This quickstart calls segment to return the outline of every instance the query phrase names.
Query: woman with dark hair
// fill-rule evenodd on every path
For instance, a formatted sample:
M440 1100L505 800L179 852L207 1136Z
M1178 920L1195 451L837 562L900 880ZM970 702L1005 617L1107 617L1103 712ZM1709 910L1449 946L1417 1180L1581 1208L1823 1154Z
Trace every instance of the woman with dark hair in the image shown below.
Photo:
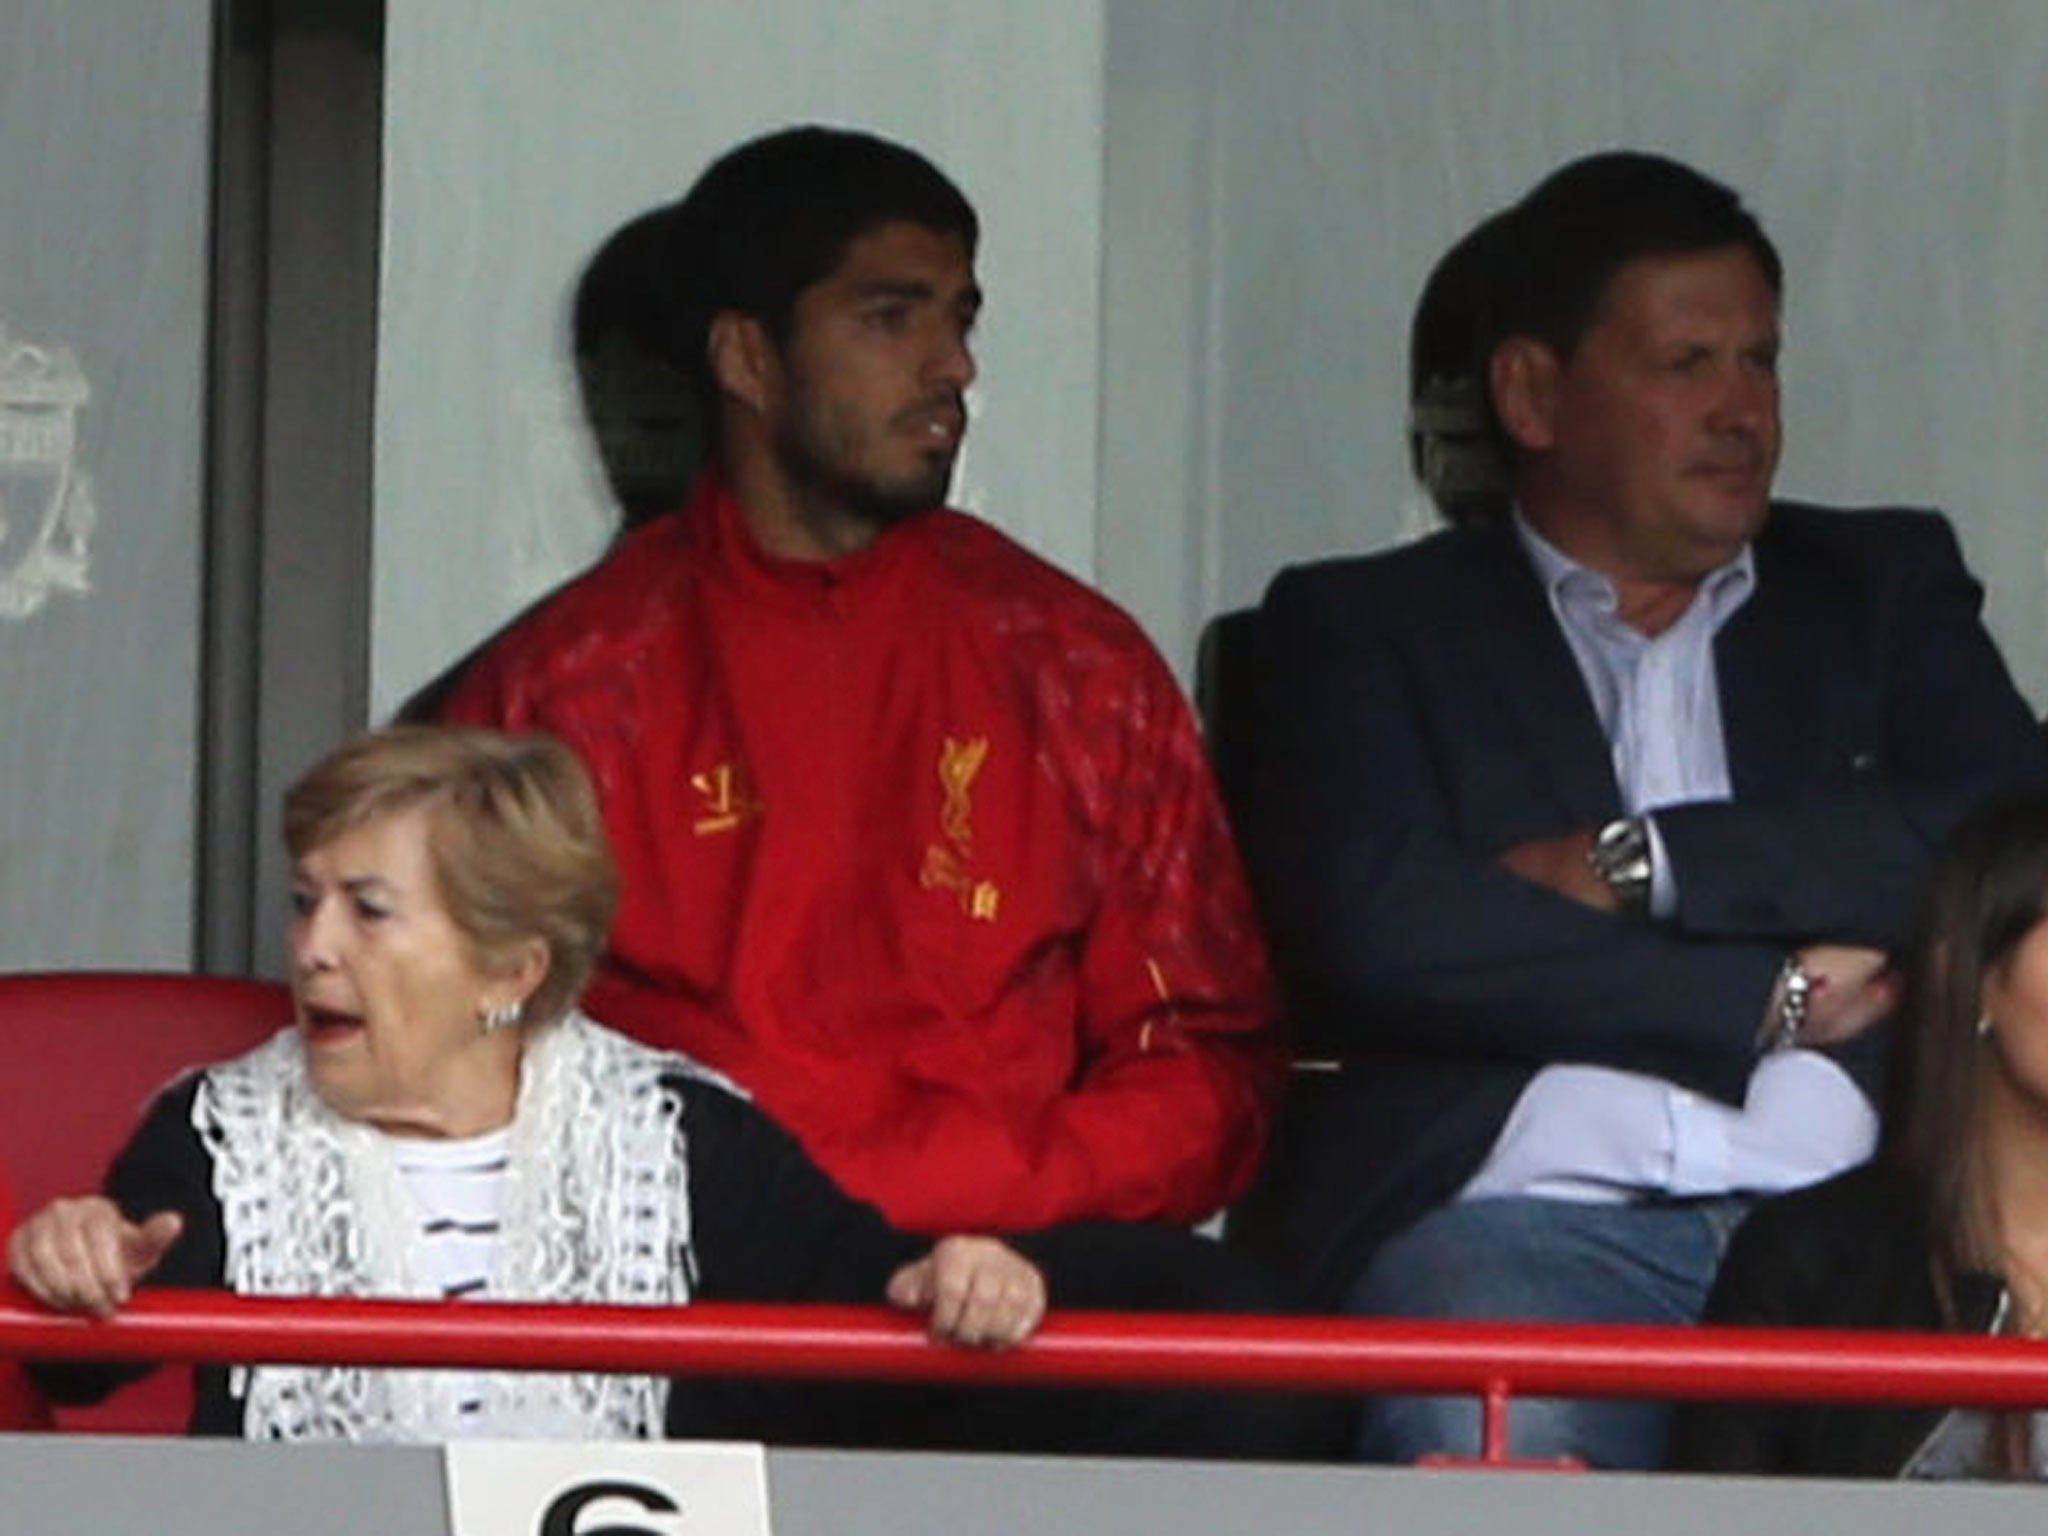
M1958 828L1937 866L1923 903L1897 1035L1884 1140L1877 1161L1809 1189L1766 1201L1753 1211L1731 1246L1702 1320L1711 1323L2048 1335L2048 791L2033 789L1983 808ZM2041 1476L2048 1467L2048 1442L2032 1413L1731 1403L1695 1407L1680 1415L1673 1464L1689 1469L1927 1478Z

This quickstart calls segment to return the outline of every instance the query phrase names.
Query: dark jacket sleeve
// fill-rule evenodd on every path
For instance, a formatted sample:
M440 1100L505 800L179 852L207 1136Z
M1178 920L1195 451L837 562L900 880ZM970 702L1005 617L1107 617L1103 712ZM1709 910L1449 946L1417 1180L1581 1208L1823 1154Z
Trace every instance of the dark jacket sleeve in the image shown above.
M1656 813L1680 897L1675 922L1628 921L1592 911L1503 871L1497 857L1514 841L1582 829L1620 811L1600 732L1554 620L1509 533L1457 533L1397 554L1283 572L1265 601L1269 702L1251 844L1277 947L1298 1002L1335 1037L1316 1044L1442 1062L1589 1062L1645 1072L1739 1102L1776 971L1788 949L1817 939L1886 943L1905 928L1927 856L1957 816L1999 785L2043 772L2039 732L1978 619L1979 596L1945 524L1934 514L1779 507L1757 548L1759 589L1716 644L1734 801Z
M692 1245L697 1264L697 1297L708 1300L883 1302L886 1282L896 1268L928 1251L929 1241L894 1229L877 1210L841 1192L792 1138L748 1100L695 1078L680 1080L691 1205Z
M1980 617L1982 589L1966 569L1950 526L1936 514L1895 510L1829 511L1784 507L1776 539L1759 543L1759 614L1738 613L1720 647L1722 666L1738 665L1783 691L1839 689L1869 696L1806 709L1813 731L1840 730L1834 743L1798 743L1811 767L1726 801L1659 811L1658 822L1677 887L1679 928L1700 937L1844 941L1893 948L1904 938L1927 861L1957 821L1990 793L2048 773L2040 725L2013 683ZM1828 582L1840 587L1833 604L1860 608L1860 620L1838 628L1862 639L1860 655L1831 640L1801 669L1784 665L1800 644L1789 619L1776 624L1764 598L1770 583Z
M215 1288L224 1284L224 1242L219 1208L211 1193L211 1161L192 1125L192 1106L202 1075L193 1072L161 1094L111 1166L102 1190L134 1222L162 1211L175 1211L185 1220L183 1232L143 1284L149 1287ZM133 1363L38 1362L29 1367L41 1387L54 1401L89 1404L103 1399L121 1385L147 1374L152 1367Z
M746 1099L696 1079L682 1079L683 1117L698 1298L707 1301L883 1303L886 1281L895 1268L928 1250L930 1241L892 1229L878 1211L842 1193L791 1137ZM921 1400L917 1389L877 1387L871 1383L681 1376L671 1383L665 1431L671 1437L834 1445L885 1444Z
M1509 874L1496 862L1503 847L1479 845L1468 827L1473 796L1488 800L1488 813L1541 800L1526 763L1489 753L1488 733L1466 730L1501 701L1477 694L1438 648L1466 622L1455 610L1430 620L1426 602L1382 570L1335 566L1283 572L1263 605L1269 684L1250 845L1276 948L1296 1001L1326 1032L1316 1044L1343 1054L1390 1054L1430 1061L1543 1064L1570 1060L1648 1072L1739 1103L1782 949L1758 943L1699 944L1658 925L1610 917ZM1458 805L1449 791L1454 772L1468 796ZM1511 628L1492 637L1505 647L1519 644ZM1589 774L1608 772L1596 755Z

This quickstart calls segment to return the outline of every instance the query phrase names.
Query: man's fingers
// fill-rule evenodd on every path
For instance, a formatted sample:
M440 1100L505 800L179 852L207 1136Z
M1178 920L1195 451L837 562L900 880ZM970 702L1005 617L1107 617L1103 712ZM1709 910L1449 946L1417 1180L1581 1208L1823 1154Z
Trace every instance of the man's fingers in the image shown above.
M1007 1348L1028 1338L1043 1318L1046 1304L1044 1278L1032 1263L995 1239L960 1237L943 1240L933 1252L933 1298L929 1326L933 1337L969 1347Z
M954 1342L971 1347L986 1345L999 1321L1001 1306L999 1282L985 1270L977 1270L968 1277L962 1292L957 1318L950 1335Z
M956 1251L947 1252L942 1249L934 1252L935 1275L930 1330L937 1337L956 1341L960 1339L963 1322L968 1311L973 1280L972 1266Z
M1035 1328L1043 1311L1037 1288L1023 1275L1002 1276L984 1273L973 1290L963 1320L959 1342L982 1347L1005 1348L1023 1341Z

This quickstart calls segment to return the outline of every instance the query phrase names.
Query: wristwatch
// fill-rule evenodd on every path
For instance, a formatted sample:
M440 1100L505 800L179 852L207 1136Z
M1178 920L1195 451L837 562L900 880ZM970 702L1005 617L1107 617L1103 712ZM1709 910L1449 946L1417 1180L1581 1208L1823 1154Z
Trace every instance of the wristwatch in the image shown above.
M1812 978L1806 970L1799 953L1795 951L1786 959L1780 973L1778 989L1779 1005L1773 1037L1769 1043L1771 1049L1789 1049L1798 1045L1808 1013L1813 989Z
M1647 911L1650 902L1652 879L1652 859L1647 821L1638 815L1611 821L1599 829L1587 858L1594 872L1614 893L1623 913L1638 914Z

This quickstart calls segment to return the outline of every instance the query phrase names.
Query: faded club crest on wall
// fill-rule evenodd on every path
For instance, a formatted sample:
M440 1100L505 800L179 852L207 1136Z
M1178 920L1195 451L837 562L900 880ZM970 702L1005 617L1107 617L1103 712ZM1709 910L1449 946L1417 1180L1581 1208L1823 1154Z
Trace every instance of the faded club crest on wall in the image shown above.
M96 515L90 478L76 463L78 413L90 397L90 387L69 347L46 347L13 340L0 322L0 619L24 619L40 610L52 592L89 592L89 546Z

